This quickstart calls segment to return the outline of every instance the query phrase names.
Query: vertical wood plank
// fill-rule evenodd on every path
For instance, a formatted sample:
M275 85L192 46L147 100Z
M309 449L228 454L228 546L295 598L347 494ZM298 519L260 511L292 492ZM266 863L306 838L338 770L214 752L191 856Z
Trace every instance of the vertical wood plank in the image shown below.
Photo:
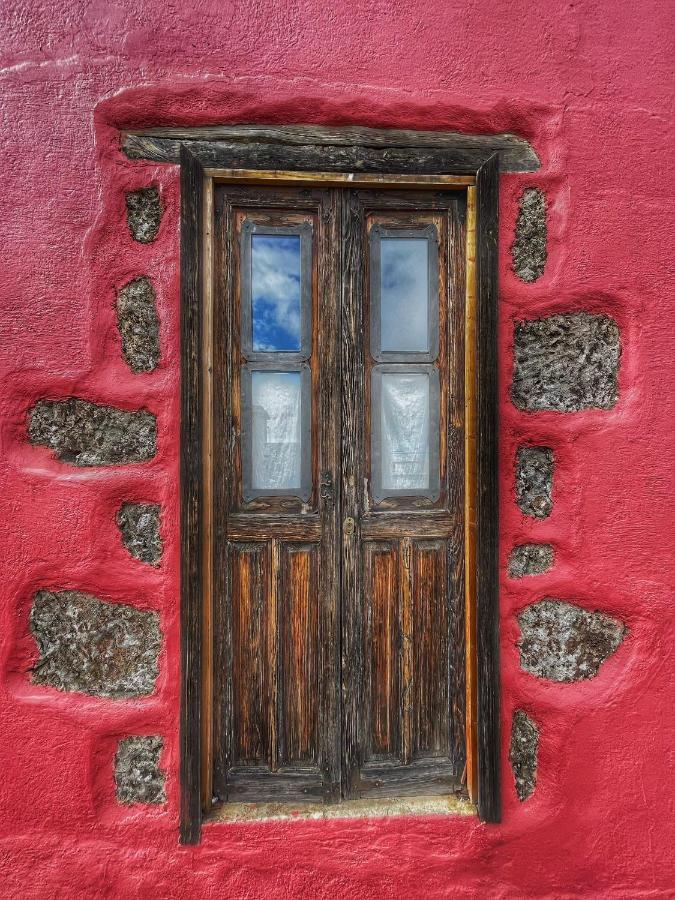
M341 331L342 373L342 451L341 455L342 489L341 519L343 524L348 517L354 520L354 529L350 535L342 528L342 653L343 745L343 792L347 798L358 796L361 756L359 742L362 699L363 649L361 625L363 619L361 542L359 520L363 473L362 463L363 441L363 360L361 288L363 281L363 245L364 225L362 209L358 201L358 191L345 191L342 198L340 255L343 278L341 293L342 322Z
M498 431L497 427L498 381L498 359L497 340L499 155L495 154L477 172L477 384L476 402L477 424L477 555L476 559L478 690L478 809L482 820L498 823L501 817L500 762L499 611L498 574Z
M220 802L227 797L227 772L232 760L232 669L231 612L228 599L231 595L229 552L227 537L227 516L231 501L233 473L232 466L219 466L214 470L213 485L213 619L214 645L213 678L214 687L213 730L213 793ZM213 339L213 414L215 426L213 430L213 456L215 460L233 459L233 441L230 402L232 354L231 301L232 268L231 243L228 239L231 228L231 206L225 202L224 193L222 189L215 191L214 202L213 274L214 284L212 297Z
M341 386L341 316L340 295L342 283L341 256L335 249L340 242L342 207L340 192L332 189L322 195L318 234L318 295L321 304L317 306L319 372L320 376L319 416L319 508L322 524L322 540L320 550L319 587L320 606L319 619L320 666L321 675L319 721L321 754L319 760L324 782L324 800L339 801L341 792L341 750L342 746L341 709L341 643L340 574L341 568L340 525L342 475L340 458L342 410L340 406Z
M202 769L201 800L203 813L207 813L211 809L213 792L213 707L214 703L213 656L214 649L213 628L213 466L213 303L213 180L205 177L203 191L203 275L202 362L203 394L202 408L203 530L202 553L202 601L203 623L202 648Z
M405 766L411 762L413 750L413 698L414 686L413 633L411 551L411 539L407 537L400 542L400 632L401 638L400 661L401 683L400 691L401 701L401 761Z
M477 541L476 496L477 492L476 471L476 373L477 369L476 320L477 287L476 278L476 189L470 186L467 190L466 277L465 345L465 500L464 509L465 531L465 582L466 706L466 780L469 796L473 802L477 802L478 792L477 708L476 604L476 547Z
M203 511L202 476L202 275L203 170L201 165L183 145L181 149L181 506L181 769L180 839L183 844L198 843L201 831L201 751L202 625L202 517Z
M461 776L466 762L466 656L467 650L465 628L466 605L465 586L465 368L465 321L467 268L466 261L466 202L464 197L455 197L451 206L448 221L448 293L449 305L448 328L449 421L448 434L448 508L454 511L452 534L447 546L447 586L450 621L449 630L450 638L448 674L448 691L450 710L450 751L454 772Z
M269 676L268 720L269 738L269 764L271 772L277 772L279 765L279 731L281 714L279 699L279 634L278 626L279 612L280 548L278 539L272 538L269 544L269 562L267 606L267 636L265 657L267 661Z

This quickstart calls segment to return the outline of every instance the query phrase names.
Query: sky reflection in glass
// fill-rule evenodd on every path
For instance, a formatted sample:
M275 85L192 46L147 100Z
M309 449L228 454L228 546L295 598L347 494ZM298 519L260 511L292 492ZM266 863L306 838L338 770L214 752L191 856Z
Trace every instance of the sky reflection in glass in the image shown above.
M299 235L254 235L252 237L252 347L254 351L299 351L301 347L301 239Z
M424 238L398 238L382 237L380 246L381 284L381 351L424 352L429 351L428 324L428 241Z

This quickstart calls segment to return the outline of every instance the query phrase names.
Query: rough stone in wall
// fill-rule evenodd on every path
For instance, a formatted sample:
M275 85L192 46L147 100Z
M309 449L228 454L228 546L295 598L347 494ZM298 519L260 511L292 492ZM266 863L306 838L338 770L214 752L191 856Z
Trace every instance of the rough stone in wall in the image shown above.
M513 771L517 795L521 802L529 798L536 787L539 739L539 730L533 720L523 710L517 710L513 716L509 757Z
M554 457L551 449L540 447L520 447L517 453L516 468L516 497L519 508L526 515L541 519L548 517L552 510L553 505L552 496Z
M115 778L117 799L120 803L127 804L139 803L150 804L160 804L166 801L165 788L165 773L158 767L164 740L158 736L134 736L120 740L115 758Z
M525 576L544 573L552 567L554 559L554 554L552 546L548 544L523 544L514 547L510 554L508 566L508 574L513 578L521 578Z
M514 372L511 395L514 404L520 409L528 411L550 410L564 412L573 412L591 408L611 409L618 399L618 373L620 354L619 326L610 316L575 313L515 323Z
M518 617L521 633L519 644L521 668L539 677L559 682L573 682L595 677L601 665L620 645L626 632L623 623L600 612L591 612L567 602L551 598L547 598L526 608Z
M144 696L153 691L158 671L158 658L161 642L158 616L156 612L139 610L127 605L104 602L94 596L77 591L67 590L56 592L41 590L35 596L30 616L30 627L41 654L32 671L32 681L37 684L48 685L63 691L74 691L115 699Z
M544 193L539 188L526 188L520 198L514 241L511 247L513 272L524 282L531 283L537 280L543 273L547 257L547 237L546 202Z
M160 531L160 508L159 504L135 503L124 503L117 512L117 523L121 533L123 544L136 559L154 566L158 565L161 559L163 548Z
M31 443L50 447L60 460L80 467L136 463L150 460L156 454L156 420L153 414L145 410L127 411L74 398L59 401L39 400L29 413L28 430Z
M143 243L150 243L156 240L162 216L162 211L159 194L157 187L153 186L126 193L127 220L130 232L134 240Z
M116 303L118 327L121 336L123 356L130 367L135 373L153 372L159 361L160 350L159 341L159 322L156 309L156 298L154 289L149 279L143 276L130 281L118 294Z

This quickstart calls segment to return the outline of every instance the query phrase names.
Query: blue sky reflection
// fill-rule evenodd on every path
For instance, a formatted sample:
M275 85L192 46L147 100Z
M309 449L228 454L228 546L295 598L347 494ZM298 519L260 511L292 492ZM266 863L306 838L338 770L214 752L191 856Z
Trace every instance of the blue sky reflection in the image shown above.
M301 346L301 236L289 235L253 235L252 239L252 343L254 351L299 351Z

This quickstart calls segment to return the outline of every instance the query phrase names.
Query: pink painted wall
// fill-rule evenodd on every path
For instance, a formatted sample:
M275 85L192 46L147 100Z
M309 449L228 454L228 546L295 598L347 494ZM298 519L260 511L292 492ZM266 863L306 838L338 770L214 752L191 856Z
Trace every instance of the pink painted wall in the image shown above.
M3 6L0 111L4 144L0 296L2 593L0 606L1 676L0 893L7 898L375 897L657 897L673 890L672 693L672 595L668 591L673 526L671 482L674 308L665 266L672 253L673 220L665 199L674 184L664 156L671 144L668 44L674 22L665 2L506 0L353 3L300 0L190 3L8 0ZM178 291L178 171L126 161L117 148L120 127L209 122L313 123L515 132L531 140L543 162L538 174L503 177L501 260L502 523L503 825L487 826L465 817L208 826L199 848L177 846L179 641L178 472L179 398ZM31 685L27 671L37 652L27 630L31 597L38 587L77 588L160 612L165 638L157 693L137 703L99 700ZM609 312L621 326L620 400L612 412L520 413L508 403L513 319L581 309ZM150 465L76 470L26 442L26 410L38 398L70 395L156 412L159 422L159 454ZM594 680L566 686L543 682L519 670L515 612L544 595L570 599L623 618L631 633ZM115 289L144 273L156 283L161 321L162 362L154 374L133 376L121 356L113 309ZM168 804L158 808L122 808L115 801L111 763L119 737L139 733L164 735ZM508 269L518 195L527 185L541 186L549 198L549 262L539 282L526 287ZM524 520L513 500L513 456L521 441L551 445L557 457L553 515L545 521ZM165 555L157 572L131 559L121 545L113 514L123 498L162 502ZM513 709L524 707L542 728L536 794L523 805L517 800L506 756ZM124 191L158 182L166 210L157 242L135 245L125 225ZM552 572L517 583L504 574L508 551L524 539L554 543L558 559Z

